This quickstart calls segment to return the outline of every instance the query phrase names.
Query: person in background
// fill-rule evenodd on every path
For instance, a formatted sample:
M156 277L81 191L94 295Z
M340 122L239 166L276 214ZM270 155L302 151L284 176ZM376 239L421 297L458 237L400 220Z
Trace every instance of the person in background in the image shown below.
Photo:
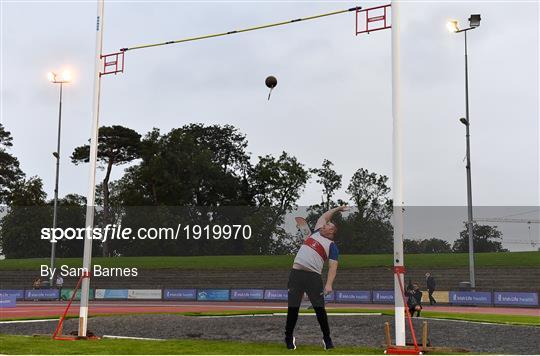
M407 284L405 292L406 294L411 290L413 289L413 285L412 280L410 277L408 280L408 284Z
M41 289L42 287L42 283L41 278L38 277L33 280L32 287L34 289ZM33 301L37 301L37 299L33 299Z
M34 279L33 283L32 284L32 288L35 289L41 289L41 278L37 277L39 278Z
M57 277L56 278L56 282L55 280L56 287L60 289L61 287L62 289L63 285L64 281L63 278L59 273Z
M425 274L426 279L426 283L429 297L430 305L436 304L436 301L433 296L433 292L434 292L436 287L436 283L434 278L429 272Z
M417 317L419 317L422 309L421 303L422 297L422 292L421 292L418 284L414 283L412 289L407 292L408 296L408 300L407 302L410 314L414 317L415 312L417 313Z

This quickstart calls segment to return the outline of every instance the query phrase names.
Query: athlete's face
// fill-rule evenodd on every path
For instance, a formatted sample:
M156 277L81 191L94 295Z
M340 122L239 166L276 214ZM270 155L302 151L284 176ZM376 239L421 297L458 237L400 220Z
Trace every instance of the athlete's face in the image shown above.
M321 235L329 239L331 239L333 240L337 231L337 229L335 225L331 222L328 222L322 226L319 231L320 231Z

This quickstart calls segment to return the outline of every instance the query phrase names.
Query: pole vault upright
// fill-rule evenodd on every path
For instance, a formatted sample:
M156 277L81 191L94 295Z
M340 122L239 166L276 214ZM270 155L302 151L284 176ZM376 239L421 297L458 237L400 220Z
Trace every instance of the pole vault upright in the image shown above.
M394 238L394 272L403 270L404 263L403 242L403 189L402 166L402 132L401 109L401 103L400 58L400 26L399 17L400 5L399 1L392 0L391 23L392 83L392 105L393 127L393 208L394 230L393 234ZM395 324L396 346L405 346L405 312L404 301L400 285L401 278L401 285L404 285L404 277L403 273L394 273L394 292L395 314Z
M90 169L87 198L86 221L85 223L86 231L84 242L83 267L87 278L82 279L78 335L83 337L87 336L88 303L89 299L90 276L92 269L91 263L92 249L92 231L94 223L95 197L95 186L98 140L100 94L101 84L102 48L104 17L104 0L98 0L98 5L96 25L95 69L94 70L94 88L91 132L90 143L89 169Z

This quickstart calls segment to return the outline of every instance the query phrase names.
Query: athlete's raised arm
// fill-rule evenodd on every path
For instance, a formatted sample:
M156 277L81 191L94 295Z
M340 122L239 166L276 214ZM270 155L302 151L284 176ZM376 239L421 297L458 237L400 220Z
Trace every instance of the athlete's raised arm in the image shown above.
M324 225L331 220L332 216L337 212L346 211L348 210L348 206L344 205L345 206L340 206L329 210L323 214L321 216L318 220L315 227L315 230L319 229Z

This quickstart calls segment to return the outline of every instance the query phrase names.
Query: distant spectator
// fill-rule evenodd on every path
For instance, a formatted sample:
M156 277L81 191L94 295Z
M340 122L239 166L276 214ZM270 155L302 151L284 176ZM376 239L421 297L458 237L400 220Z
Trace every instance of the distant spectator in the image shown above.
M410 277L408 280L408 283L406 287L406 294L411 290L413 289L413 285L412 280Z
M49 279L42 279L40 283L40 288L43 289L47 289L52 287L52 283L53 281Z
M422 309L421 303L422 297L422 292L421 292L417 283L414 283L412 289L407 292L408 296L408 300L407 302L409 309L410 314L414 317L415 312L417 313L417 317L419 317Z
M41 287L41 278L38 278L34 279L34 280L32 285L33 289L40 289Z
M56 277L56 281L55 283L57 288L62 288L63 286L64 281L61 275L60 274Z
M436 301L433 296L433 292L434 292L436 287L436 283L434 278L429 272L425 274L426 279L426 283L428 291L429 297L430 305L436 304Z

